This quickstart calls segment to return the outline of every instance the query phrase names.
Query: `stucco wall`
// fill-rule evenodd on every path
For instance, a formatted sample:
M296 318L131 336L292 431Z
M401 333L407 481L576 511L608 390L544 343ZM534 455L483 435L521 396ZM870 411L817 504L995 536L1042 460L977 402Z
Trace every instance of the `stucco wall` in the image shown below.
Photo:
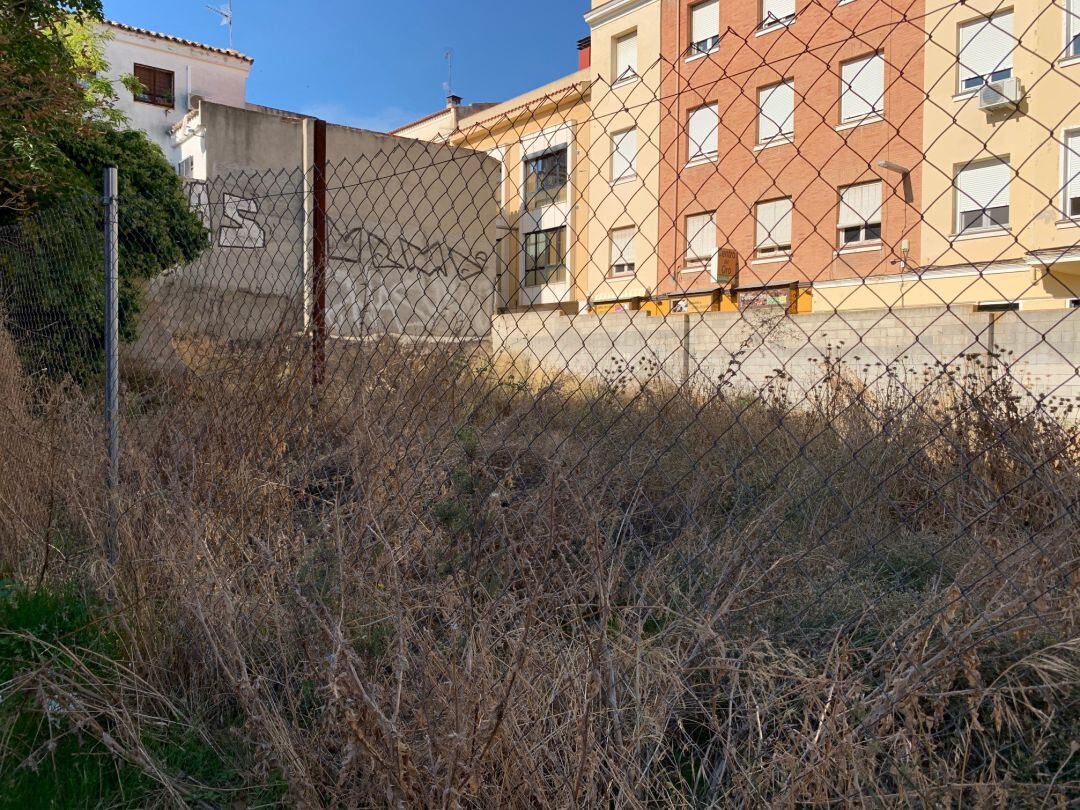
M631 299L652 293L657 288L659 255L658 202L661 196L660 176L662 157L659 134L662 109L661 87L665 69L660 61L661 1L634 3L628 12L599 17L592 26L592 125L588 147L590 216L585 237L589 246L584 271L589 298L594 303ZM636 227L635 251L636 271L633 277L614 278L610 276L610 232L624 227ZM611 174L612 134L632 129L637 131L637 151L634 177L614 183ZM637 78L618 82L613 74L615 41L631 33L637 34Z
M117 93L117 106L127 117L133 128L142 130L161 147L171 162L179 162L178 151L172 142L169 131L189 110L192 96L196 95L227 105L244 106L246 94L246 83L251 67L250 63L242 59L112 27L106 26L105 58L109 65L106 75L113 83ZM131 92L119 83L120 76L133 75L135 63L174 72L175 101L171 109L136 101Z
M924 264L948 265L1018 259L1030 251L1054 247L1076 248L1080 241L1080 224L1064 221L1061 193L1063 184L1062 141L1064 131L1080 127L1080 111L1075 102L1080 74L1080 60L1058 60L1065 47L1065 4L1034 0L1010 4L989 0L970 0L963 4L939 4L927 15L925 134L926 143L924 191ZM1019 111L989 114L979 110L977 96L960 93L956 55L959 25L1011 8L1014 14L1014 75L1020 79L1026 95ZM972 238L954 239L956 202L952 183L957 169L972 160L1007 156L1013 169L1022 175L1011 182L1011 227L1005 232Z
M838 358L845 370L870 381L882 381L887 365L914 391L924 387L926 370L937 376L942 363L962 370L979 369L968 358L997 355L1019 387L1034 394L1066 398L1080 398L1080 313L1074 311L991 314L935 308L914 308L895 313L876 312L788 316L769 309L744 314L712 313L684 316L650 317L642 313L570 317L551 315L499 316L494 329L494 348L522 368L567 371L577 377L634 386L659 381L713 386L723 381L748 390L759 390L772 380L781 381L796 400L823 380L826 358Z

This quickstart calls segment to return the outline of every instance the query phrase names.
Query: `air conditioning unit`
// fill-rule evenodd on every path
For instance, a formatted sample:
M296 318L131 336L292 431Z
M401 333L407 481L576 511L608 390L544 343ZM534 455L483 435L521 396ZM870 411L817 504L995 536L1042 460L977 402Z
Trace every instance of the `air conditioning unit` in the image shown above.
M986 83L979 92L979 109L988 112L996 111L1006 108L1018 106L1023 97L1023 90L1019 79L1015 77L999 81Z

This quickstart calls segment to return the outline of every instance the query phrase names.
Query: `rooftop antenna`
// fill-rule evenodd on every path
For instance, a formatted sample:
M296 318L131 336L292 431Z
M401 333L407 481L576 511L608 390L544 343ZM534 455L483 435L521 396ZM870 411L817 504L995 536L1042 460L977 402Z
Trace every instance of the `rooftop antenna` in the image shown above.
M208 5L207 9L221 17L221 25L228 27L228 43L229 49L233 49L233 17L232 0L227 0L225 5L218 7Z
M444 86L447 97L453 95L453 50L449 48L445 50L444 57L447 63L448 79Z

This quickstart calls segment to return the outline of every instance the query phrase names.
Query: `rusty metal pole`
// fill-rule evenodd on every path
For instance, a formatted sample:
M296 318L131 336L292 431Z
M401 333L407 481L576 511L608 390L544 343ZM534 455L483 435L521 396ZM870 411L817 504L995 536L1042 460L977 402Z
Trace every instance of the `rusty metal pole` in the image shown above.
M317 398L325 376L326 352L326 276L327 254L327 179L326 121L316 119L314 123L313 210L312 292L312 376L313 391Z

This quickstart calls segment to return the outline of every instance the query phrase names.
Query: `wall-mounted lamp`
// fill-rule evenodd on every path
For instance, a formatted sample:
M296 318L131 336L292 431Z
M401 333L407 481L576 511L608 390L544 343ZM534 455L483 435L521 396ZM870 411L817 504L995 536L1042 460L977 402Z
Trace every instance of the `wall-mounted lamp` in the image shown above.
M877 164L880 168L899 173L903 175L907 175L911 173L911 169L891 161L883 160Z

